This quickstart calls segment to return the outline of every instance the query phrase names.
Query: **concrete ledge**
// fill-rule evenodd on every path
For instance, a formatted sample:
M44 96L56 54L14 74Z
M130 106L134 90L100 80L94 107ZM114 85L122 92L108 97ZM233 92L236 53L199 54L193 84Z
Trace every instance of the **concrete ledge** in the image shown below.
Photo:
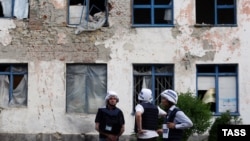
M46 134L41 133L37 134L29 134L11 133L0 133L0 141L98 141L98 135L94 134L62 134L58 133ZM124 135L120 137L120 141L136 141L136 140L135 136L131 135ZM189 140L187 141L207 141L207 136L191 136Z
M90 134L92 135L84 134L62 134L58 133L46 134L41 133L37 134L29 134L11 133L0 133L0 141L98 141L98 135L96 135ZM120 138L120 141L135 141L133 137L134 136L125 135Z

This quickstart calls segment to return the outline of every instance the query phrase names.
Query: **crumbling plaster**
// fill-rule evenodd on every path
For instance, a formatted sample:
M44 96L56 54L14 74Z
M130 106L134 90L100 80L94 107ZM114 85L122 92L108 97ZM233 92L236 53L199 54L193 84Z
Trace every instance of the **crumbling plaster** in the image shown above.
M12 39L11 35L9 33L9 29L17 28L16 27L16 26L12 20L6 19L0 19L0 43L4 46L5 46L11 43Z

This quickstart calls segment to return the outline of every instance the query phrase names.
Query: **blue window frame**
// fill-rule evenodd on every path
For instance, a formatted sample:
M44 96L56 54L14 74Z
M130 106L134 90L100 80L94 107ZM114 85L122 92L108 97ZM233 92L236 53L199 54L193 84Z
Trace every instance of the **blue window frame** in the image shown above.
M105 64L67 64L66 69L66 112L69 113L81 113L94 114L96 113L98 108L104 106L105 104L104 98L105 98L107 91L107 65Z
M196 0L196 25L205 26L237 26L237 9L236 0Z
M29 4L29 0L2 0L4 1L0 1L0 17L8 18L12 18L23 19L28 18Z
M133 67L133 107L135 107L138 102L138 95L140 92L142 88L148 88L152 90L154 104L159 105L161 100L160 95L161 92L166 89L174 89L174 65L170 64L134 64Z
M237 115L239 114L238 109L238 65L236 64L207 64L205 65L201 64L196 66L197 72L197 96L202 99L203 102L210 104L211 111L216 115L220 115L220 114L225 112L228 111L233 115Z
M173 0L133 0L133 6L132 11L133 9L132 22L132 26L135 27L164 27L173 26L173 4L174 6Z
M67 21L68 25L72 26L76 26L81 24L85 22L85 21L88 23L94 20L96 21L94 22L98 22L96 18L95 19L95 14L100 12L104 12L105 14L105 24L104 22L103 26L108 26L108 13L109 9L108 4L108 0L68 0L68 16Z
M27 75L28 73L28 68L27 64L0 64L0 106L5 108L12 107L26 107L27 105L27 99L28 81Z

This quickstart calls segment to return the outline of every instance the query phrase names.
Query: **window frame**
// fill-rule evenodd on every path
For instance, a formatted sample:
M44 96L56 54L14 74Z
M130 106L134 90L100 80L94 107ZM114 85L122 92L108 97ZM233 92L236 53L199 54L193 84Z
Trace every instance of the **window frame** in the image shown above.
M237 0L232 0L233 4L218 4L218 0L214 0L214 5L213 9L214 13L213 18L214 22L213 24L207 23L198 23L197 20L197 12L200 12L198 11L197 10L197 4L196 7L196 22L195 26L200 27L212 26L213 27L237 27ZM227 9L232 9L234 13L232 19L233 17L233 23L225 24L221 24L217 21L219 21L219 10L229 10ZM196 4L197 2L198 1L200 0L196 0Z
M97 107L96 111L92 112L88 110L92 109L89 107L92 106L88 103L89 99L89 97L91 96L87 95L87 91L90 91L86 89L87 83L85 83L89 80L84 79L84 82L82 83L86 84L83 86L84 91L86 94L86 95L82 97L84 97L84 101L81 103L79 103L84 105L81 110L80 112L76 110L68 109L68 103L72 103L72 102L68 100L68 96L71 96L71 98L73 94L69 93L68 95L67 91L68 87L67 79L68 71L68 67L73 66L73 67L77 67L81 66L84 67L97 66L101 66L105 67L106 71L105 80L105 90L101 93L98 94L100 95L94 95L97 96L102 96L101 99L103 103L104 104L105 104L104 98L105 98L107 90L107 86L108 72L108 68L107 64L94 64L76 63L67 63L66 66L66 85L66 100L65 98L66 102L66 108L65 106L66 113L71 114L77 113L80 114L95 114L95 113L99 107ZM84 77L88 78L94 76L91 76L85 72L84 73ZM75 72L74 74L78 74L76 75L83 74L81 73ZM102 104L102 103L95 103L95 105ZM95 93L93 89L92 89L92 93ZM87 89L91 89L93 87L89 88ZM99 106L103 106L104 105L99 105ZM69 74L72 75L72 73ZM85 69L87 68L82 68ZM79 91L78 89L77 91Z
M137 78L135 77L145 76L149 76L151 80L151 86L152 87L148 88L152 90L153 101L151 102L156 105L158 100L160 101L161 98L160 95L161 92L166 89L174 89L174 64L133 64L133 106L132 113L133 115L135 111L135 107L138 102L138 95L142 87L142 86L136 87L138 86L137 83L139 82L135 83L135 82ZM168 79L172 79L170 83L171 84L165 84L167 85L165 89L165 87L162 87L160 90L156 85L155 81L157 81L156 77L160 77L162 76ZM142 72L136 73L135 67L146 67L151 68L151 73L147 72ZM159 67L166 67L169 69L171 69L170 72L156 72L156 68L158 68ZM157 87L157 91L156 89ZM139 74L140 73L142 74ZM159 93L156 93L157 92Z
M26 74L27 80L27 88L26 86L27 91L25 95L26 95L26 101L25 103L21 105L17 105L17 107L14 103L14 105L10 105L7 107L5 108L14 108L19 107L17 108L26 107L28 106L28 68L28 64L24 63L0 63L0 68L3 67L1 66L8 68L9 66L9 71L2 71L0 70L0 75L5 75L9 77L9 95L8 93L9 99L8 104L12 104L10 103L14 97L14 90L15 76L21 76L25 77ZM19 72L13 72L13 68L16 67L25 67L27 70L27 71ZM17 83L20 84L20 83L21 82Z
M219 100L220 102L219 95L219 78L222 77L235 77L235 95L236 103L235 107L236 111L234 112L230 112L230 115L239 115L239 94L238 90L239 88L238 71L238 64L197 64L196 67L196 91L197 97L199 97L199 93L198 80L199 77L214 77L215 91L215 112L211 111L213 112L213 115L218 116L222 114L224 112L219 112ZM199 72L199 68L197 68L202 66L210 67L209 66L214 67L214 72ZM236 72L219 72L219 68L223 67L227 67L228 66L234 67L235 71Z
M149 0L151 1L150 4L134 4L134 1L136 0L132 0L132 27L173 27L174 25L174 0L171 0L170 3L171 4L157 4L159 5L154 4L154 1L156 0ZM155 14L154 10L158 8L159 9L163 9L163 8L172 10L171 11L171 19L172 19L170 23L160 24L158 24L154 23L155 18ZM151 12L150 17L151 17L150 24L141 24L135 23L135 9L150 9Z
M3 18L7 18L11 19L9 18L16 19L14 18L21 19L28 19L29 17L29 6L30 0L27 0L28 5L24 5L27 6L22 8L27 8L27 10L28 10L26 14L28 14L24 17L22 17L15 12L15 4L17 3L16 0L10 0L11 2L11 15L10 16L6 16L0 17L0 19ZM2 13L3 12L2 14L4 14L4 9L2 5L2 11L3 9ZM27 11L24 10L22 14L23 14ZM17 12L20 13L20 11ZM26 1L21 1L24 2ZM19 2L18 4L20 4ZM23 4L22 6L24 6Z
M74 26L72 27L80 25L82 20L83 8L82 11L80 19L79 24L76 24L70 23L70 5L71 7L70 2L72 0L67 0L67 25L70 26ZM109 12L108 5L108 0L104 0L106 5L106 10L105 8L106 13L105 14L106 18L106 22L105 22L104 26L110 26L108 25L109 21L108 16L109 18L109 14L108 10ZM85 3L86 7L86 15L89 15L89 13L93 7L92 6L90 10L89 7L90 9L89 3L90 5L90 0L82 0L84 6ZM88 23L89 21L89 16L86 16L86 19Z

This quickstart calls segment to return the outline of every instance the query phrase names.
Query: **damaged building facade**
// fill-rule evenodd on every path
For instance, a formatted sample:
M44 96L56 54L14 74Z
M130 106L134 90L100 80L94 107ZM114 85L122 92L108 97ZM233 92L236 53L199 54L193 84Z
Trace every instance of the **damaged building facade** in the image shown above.
M94 141L97 137L97 133L94 128L94 120L97 108L103 106L106 90L113 90L117 92L120 98L118 105L123 111L126 121L123 140L129 141L134 129L134 107L137 102L137 95L142 87L152 88L155 104L159 104L159 95L162 90L170 88L180 92L191 91L194 95L203 97L205 102L213 102L211 109L215 117L228 110L233 115L239 115L242 120L243 124L250 124L250 117L248 107L250 103L249 87L250 71L249 57L250 13L250 0L136 0L0 0L0 141L19 141L23 140L32 141L52 141L56 140L71 141ZM211 90L214 98L207 100L206 96Z

